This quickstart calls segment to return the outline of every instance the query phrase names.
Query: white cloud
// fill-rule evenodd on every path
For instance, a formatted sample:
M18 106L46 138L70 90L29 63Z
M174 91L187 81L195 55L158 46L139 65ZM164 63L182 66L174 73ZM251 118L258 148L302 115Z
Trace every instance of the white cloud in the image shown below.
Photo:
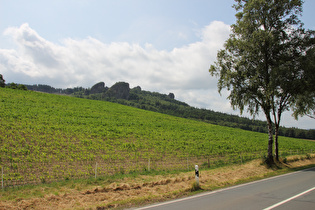
M183 90L214 87L211 84L211 78L208 73L208 69L211 61L215 59L216 52L222 45L224 40L229 33L229 26L221 22L213 22L202 31L202 40L179 48L175 48L171 51L158 50L148 43L143 47L138 44L132 44L125 42L115 42L108 44L103 43L91 37L82 40L66 39L61 42L61 45L47 41L38 34L27 24L23 24L19 28L13 27L7 29L4 34L12 37L17 45L17 50L1 50L1 59L6 65L1 67L4 74L9 71L31 78L39 84L42 78L49 78L50 84L58 87L81 86L92 86L96 81L102 80L111 84L118 81L125 81L135 86L139 85L151 90ZM220 43L215 39L220 33ZM13 62L15 65L8 65Z
M209 75L208 68L215 61L217 52L222 47L230 32L230 27L222 22L215 21L200 30L199 41L169 51L163 50L158 50L152 45L148 43L143 46L126 42L113 42L108 44L91 37L79 40L69 38L62 40L58 43L53 43L43 38L26 23L18 27L10 27L3 34L11 37L17 45L17 49L0 49L0 70L7 82L34 84L45 84L62 88L80 86L89 87L100 81L104 81L106 85L110 86L119 81L129 82L131 87L140 86L145 90L154 91L165 93L173 92L176 98L193 106L205 108L228 113L235 113L226 99L227 93L223 93L222 98L217 91L217 79Z

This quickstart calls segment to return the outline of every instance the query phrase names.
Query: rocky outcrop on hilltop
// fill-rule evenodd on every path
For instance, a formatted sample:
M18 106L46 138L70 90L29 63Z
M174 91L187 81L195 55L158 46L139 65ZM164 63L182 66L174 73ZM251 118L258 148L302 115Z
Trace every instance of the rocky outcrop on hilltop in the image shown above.
M118 82L115 84L106 91L105 96L107 97L119 99L126 99L126 101L129 97L130 91L129 83L123 82Z

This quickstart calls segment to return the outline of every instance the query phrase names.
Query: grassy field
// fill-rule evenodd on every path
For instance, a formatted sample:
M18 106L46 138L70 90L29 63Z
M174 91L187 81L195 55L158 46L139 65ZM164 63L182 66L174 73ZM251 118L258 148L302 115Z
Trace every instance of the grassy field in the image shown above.
M218 126L129 107L109 102L96 101L36 92L0 88L0 165L3 169L5 185L13 185L43 182L81 177L89 177L94 176L95 172L100 175L152 169L159 170L178 168L188 168L198 160L202 163L214 161L222 157L228 161L233 161L237 157L247 160L257 157L257 154L266 153L268 136L264 134ZM299 151L308 152L315 151L315 142L298 139L280 137L279 141L281 154L285 155Z

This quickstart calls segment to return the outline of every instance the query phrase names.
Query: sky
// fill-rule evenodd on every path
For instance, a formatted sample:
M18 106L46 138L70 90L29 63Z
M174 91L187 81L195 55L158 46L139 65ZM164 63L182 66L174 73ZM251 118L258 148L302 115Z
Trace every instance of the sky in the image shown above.
M87 88L102 81L109 87L120 81L128 82L131 88L139 86L144 90L158 92L166 94L174 93L176 99L187 103L192 106L232 114L239 114L239 110L233 110L227 98L229 92L223 91L220 96L217 89L217 77L211 77L208 71L210 66L216 60L217 50L222 49L225 41L229 36L231 24L235 23L235 11L232 7L234 0L79 0L0 0L0 71L7 83L38 84L45 84L58 88L76 87L81 86ZM283 115L281 126L294 127L309 129L315 129L315 121L307 117L302 117L296 122L289 111ZM305 28L315 30L314 14L315 0L305 0L302 19ZM255 118L264 120L264 115ZM242 116L251 117L246 112Z

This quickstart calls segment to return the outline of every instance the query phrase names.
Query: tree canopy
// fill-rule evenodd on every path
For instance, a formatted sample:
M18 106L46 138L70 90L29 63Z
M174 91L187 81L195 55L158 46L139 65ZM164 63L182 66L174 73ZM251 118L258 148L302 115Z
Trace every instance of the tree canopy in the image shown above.
M225 42L224 49L220 50L217 55L217 61L210 68L211 75L219 76L218 87L219 93L223 88L227 88L230 92L229 99L234 109L240 109L241 114L246 109L254 116L262 110L266 117L268 128L269 137L268 146L268 161L273 161L272 146L273 148L273 124L275 131L275 141L276 157L278 160L278 142L277 140L281 116L284 111L291 109L296 111L296 116L305 114L314 103L314 99L309 101L304 100L307 92L314 93L309 84L308 74L314 74L314 68L310 68L310 58L314 49L314 31L304 29L303 24L298 18L302 12L302 6L303 2L300 0L236 0L234 7L237 12L236 14L237 22L231 26L232 32L228 40ZM299 100L301 106L297 106Z
M2 74L0 74L0 87L5 87L5 80L3 78Z

